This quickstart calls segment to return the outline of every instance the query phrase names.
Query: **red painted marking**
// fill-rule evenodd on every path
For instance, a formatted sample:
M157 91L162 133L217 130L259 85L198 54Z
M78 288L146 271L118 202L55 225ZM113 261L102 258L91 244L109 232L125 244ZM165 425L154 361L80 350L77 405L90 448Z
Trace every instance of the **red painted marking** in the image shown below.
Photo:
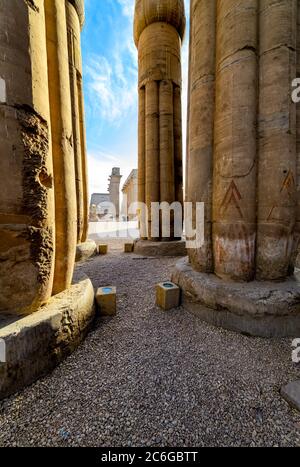
M241 209L239 205L239 201L243 198L242 197L234 181L232 180L228 189L225 195L223 202L221 203L221 207L223 207L223 214L226 214L228 207L232 204L234 205L239 213L241 218L243 219L244 217Z

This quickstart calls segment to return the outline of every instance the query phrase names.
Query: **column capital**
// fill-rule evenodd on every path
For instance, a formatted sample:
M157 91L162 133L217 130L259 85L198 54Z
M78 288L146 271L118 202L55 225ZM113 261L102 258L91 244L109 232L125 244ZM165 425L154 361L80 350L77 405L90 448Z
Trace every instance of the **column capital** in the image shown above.
M140 36L144 29L151 24L157 22L164 22L170 24L177 30L182 40L183 39L185 30L186 22L184 4L184 0L174 0L171 2L168 0L136 0L135 4L134 27L134 38L136 46L138 46Z
M72 4L74 7L78 15L80 22L81 27L83 27L85 19L85 11L84 0L68 0L70 4Z

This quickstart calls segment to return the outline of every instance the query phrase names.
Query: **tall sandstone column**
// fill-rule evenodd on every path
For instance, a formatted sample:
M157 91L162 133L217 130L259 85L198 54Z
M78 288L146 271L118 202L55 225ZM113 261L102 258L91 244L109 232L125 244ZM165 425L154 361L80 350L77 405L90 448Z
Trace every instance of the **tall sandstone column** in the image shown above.
M181 43L185 29L185 23L184 4L183 0L135 0L134 37L139 57L139 120L138 143L138 202L147 204L148 232L147 239L152 240L174 240L171 215L171 238L162 238L161 225L158 232L152 232L151 204L166 202L170 204L177 201L182 204L183 199L182 184L182 133L181 110ZM140 229L142 237L145 238L146 226L146 216L140 218Z
M66 12L65 3L60 0L45 0L47 49L48 55L48 74L52 137L53 163L55 178L55 206L56 240L55 272L54 279L54 293L59 293L70 286L73 273L77 240L77 218L76 195L73 141L73 132L68 50Z
M300 2L296 0L209 0L191 0L191 18L187 174L187 201L198 202L205 202L204 244L200 247L189 249L189 265L185 271L177 269L177 279L195 299L218 311L201 311L206 320L251 333L265 335L288 335L300 330L299 306L300 289L297 281L289 277L294 271L295 253L298 249L299 229L296 208L299 204L299 135L296 130L300 123L295 103L292 102L292 83L300 64L299 45L299 26Z
M52 154L51 149L51 132L48 87L45 23L43 0L36 0L32 3L21 0L1 0L0 5L0 101L0 299L0 313L8 313L25 314L30 313L48 300L52 292L55 240Z
M79 31L84 21L84 0L0 0L0 164L0 314L30 314L47 302L50 297L68 288L71 284L73 274L77 241L85 241L87 232L87 185L84 118ZM75 161L78 169L75 175Z
M86 242L87 236L88 203L87 182L87 164L85 134L83 110L82 70L81 43L81 29L84 23L84 11L82 2L69 0L66 3L67 27L68 31L68 44L69 60L70 82L72 111L73 143L75 162L76 195L77 203L77 243Z
M250 281L254 279L283 279L288 275L292 252L295 223L296 191L296 109L291 99L291 83L296 74L296 50L297 0L268 1L246 0L239 2L235 0L211 1L192 0L191 32L192 36L189 103L190 107L189 116L188 186L187 201L205 202L205 241L200 250L190 250L191 263L198 271L211 272L226 280Z

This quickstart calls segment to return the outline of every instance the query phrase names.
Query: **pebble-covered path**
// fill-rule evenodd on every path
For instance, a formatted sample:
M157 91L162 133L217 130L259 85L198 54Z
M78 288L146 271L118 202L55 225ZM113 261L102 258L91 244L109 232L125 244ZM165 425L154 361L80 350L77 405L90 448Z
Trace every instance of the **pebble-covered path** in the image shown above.
M176 259L142 259L131 254L113 252L105 257L97 257L80 266L91 278L95 286L116 285L118 289L118 316L111 319L100 319L83 344L52 373L17 395L0 403L0 446L61 446L250 446L293 446L300 445L300 415L281 398L279 391L281 385L300 377L300 367L291 360L291 339L272 340L251 338L216 328L201 321L181 308L165 313L155 307L154 285L158 282L168 279Z

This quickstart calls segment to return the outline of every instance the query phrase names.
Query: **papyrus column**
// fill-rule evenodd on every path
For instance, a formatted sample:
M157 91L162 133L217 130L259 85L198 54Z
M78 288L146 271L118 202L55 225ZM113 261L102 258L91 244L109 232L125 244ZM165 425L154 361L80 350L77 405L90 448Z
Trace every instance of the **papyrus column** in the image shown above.
M189 89L188 142L189 140L187 159L187 201L193 203L194 229L196 225L195 215L197 202L203 202L205 211L204 236L204 243L202 247L189 249L189 257L192 264L197 270L205 272L212 272L213 268L212 243L212 185L214 113L215 103L215 57L216 35L216 0L191 0L191 29Z
M278 279L283 278L288 274L293 246L293 235L296 217L296 105L291 101L292 82L296 75L296 43L297 21L297 0L284 0L277 2L270 0L260 0L259 5L260 44L259 123L259 156L258 179L258 227L257 250L257 278L262 279Z
M35 0L35 8L28 2L17 0L1 0L0 7L0 177L0 313L19 314L27 314L33 312L50 297L52 289L54 258L54 216L53 177L51 151L51 140L45 31L45 20L42 0Z
M167 220L167 216L159 215L157 207L165 203L171 205L177 201L182 205L183 200L182 145L181 88L181 42L185 28L184 2L180 0L136 0L134 26L134 36L136 45L138 49L139 75L139 176L139 201L146 201L148 217L148 239L163 240L174 240L174 211L170 212L170 236L163 232L162 220ZM155 230L151 232L154 222L152 218L154 209L157 222ZM157 203L155 208L152 203Z
M241 280L250 280L254 278L255 270L256 206L256 159L257 147L256 143L257 89L258 68L257 63L257 24L258 0L244 0L240 2L233 0L217 0L216 95L214 139L213 219L213 248L215 273L222 278Z
M59 293L70 286L73 273L77 240L77 220L74 154L72 143L72 119L68 52L67 29L65 3L60 0L45 0L48 65L50 106L52 135L55 199L56 247L56 255L53 294Z

